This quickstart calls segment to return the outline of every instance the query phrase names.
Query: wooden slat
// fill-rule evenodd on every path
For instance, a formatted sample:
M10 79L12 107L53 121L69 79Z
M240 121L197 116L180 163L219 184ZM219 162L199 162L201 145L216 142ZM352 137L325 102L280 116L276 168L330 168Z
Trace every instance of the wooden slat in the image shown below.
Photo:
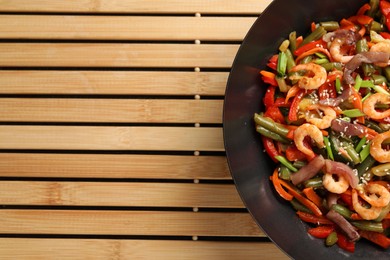
M244 208L243 204L233 184L202 184L180 183L125 183L103 182L47 182L25 181L0 181L0 205L34 205L57 206L100 206L163 207L189 207L236 208Z
M26 210L11 209L0 211L0 233L7 234L59 234L114 235L145 235L190 236L242 236L253 237L264 236L251 217L249 213L230 213L192 212L148 211L119 211L73 210Z
M184 72L162 71L46 71L14 70L0 70L0 94L93 94L136 95L224 95L226 84L228 76L228 72Z
M105 154L60 154L8 153L0 153L0 176L5 177L32 177L55 178L120 178L125 179L129 178L148 179L216 179L226 180L231 179L231 177L225 156L175 156L171 155Z
M2 98L0 101L0 121L6 121L13 122L17 121L30 122L109 122L126 123L130 122L139 123L222 123L222 112L223 100L167 100L145 99L59 99L11 98Z
M184 260L191 259L222 259L226 260L241 259L245 256L245 259L264 259L275 260L290 259L285 255L276 246L269 242L262 243L246 242L204 241L191 241L135 240L77 239L53 239L37 238L33 239L19 238L0 238L0 254L3 259L52 259L54 255L56 259L70 259L79 260L92 258L96 260L117 259L180 259Z
M21 15L2 15L0 18L0 39L60 39L83 40L141 40L145 41L152 40L226 40L242 41L246 33L254 22L256 18L250 17L172 17L128 16L93 16Z
M187 150L223 151L224 148L221 128L185 127L102 127L70 126L12 126L4 125L0 127L0 149L44 149L99 150Z
M191 1L181 0L166 0L162 2L158 0L129 0L125 1L121 0L72 0L62 1L40 0L28 1L30 0L0 0L0 11L21 12L61 12L104 13L148 13L152 14L159 13L204 13L219 14L223 13L242 14L257 14L263 11L267 5L272 1L268 0L245 0L241 1L231 0L195 0Z
M207 44L136 44L74 43L0 43L0 66L47 67L179 67L228 68L230 67L238 49L239 45Z

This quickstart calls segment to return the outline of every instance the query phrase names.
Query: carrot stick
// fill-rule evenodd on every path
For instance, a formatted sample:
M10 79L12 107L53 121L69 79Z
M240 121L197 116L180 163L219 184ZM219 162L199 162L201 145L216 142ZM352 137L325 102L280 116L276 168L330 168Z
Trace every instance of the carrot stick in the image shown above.
M290 194L294 196L297 200L312 211L314 215L318 216L322 216L323 215L320 209L311 201L300 194L286 182L280 179L279 180L281 185L288 190Z
M272 79L275 78L275 74L271 72L265 70L261 70L260 73L262 76L272 78Z
M274 171L272 177L271 175L271 179L275 189L280 196L284 199L288 201L290 201L293 199L293 195L290 194L286 191L285 191L280 182L281 181L278 176L278 170L277 167Z
M301 55L296 58L295 62L298 64L300 60L307 56L314 54L318 52L321 52L325 54L330 59L328 60L332 60L332 58L328 50L322 47L317 47L315 48L314 48L301 54Z
M313 187L310 187L303 189L303 192L309 200L311 200L317 207L321 208L322 206L322 200L320 196L315 192Z

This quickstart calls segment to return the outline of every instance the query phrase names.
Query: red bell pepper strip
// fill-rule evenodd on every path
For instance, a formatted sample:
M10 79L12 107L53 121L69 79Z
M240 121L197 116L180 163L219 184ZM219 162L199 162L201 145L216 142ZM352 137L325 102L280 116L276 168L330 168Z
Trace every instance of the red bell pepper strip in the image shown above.
M297 149L295 145L289 145L285 152L286 158L290 161L304 160L306 159L306 155ZM293 139L293 138L294 137L290 138Z
M358 15L357 14L356 19L359 24L364 26L365 25L369 25L374 19L372 17L365 15Z
M298 116L299 104L303 97L305 93L306 92L302 89L300 89L294 98L291 105L289 112L288 119L293 122L298 120Z
M381 12L385 18L385 23L388 29L390 30L390 3L386 1L382 0L379 3L379 5Z
M297 49L294 51L294 55L297 56L299 56L308 51L312 49L317 47L321 47L325 48L327 47L327 43L321 39L319 40L310 42L306 44L301 46Z
M274 105L275 97L276 87L274 86L269 86L264 96L263 101L266 108L270 107Z
M390 33L386 32L381 32L379 33L383 38L387 39L390 39Z
M333 225L334 223L325 217L323 216L316 216L312 214L305 212L301 211L297 211L296 213L301 220L308 223L311 223L319 225L323 224L324 225Z
M275 74L271 72L263 70L261 70L260 73L262 75L262 79L264 82L269 84L273 86L278 86L277 82L275 78Z
M360 235L370 241L380 246L385 249L389 248L390 246L390 238L386 237L384 234L376 232L370 231L363 231L363 230L359 232Z
M364 15L367 11L371 9L371 6L367 3L365 4L359 8L359 9L357 13L357 15Z
M337 232L337 238L338 236L337 244L339 247L345 250L353 253L355 250L355 242L353 242L349 241L345 235L339 232Z
M268 108L267 108L264 114L265 117L268 117L274 120L275 122L283 124L285 123L285 120L283 115L280 110L277 106L274 105Z
M325 83L319 87L318 91L319 93L319 99L322 100L330 98L336 98L337 96L336 88L335 87L334 83L327 82Z
M274 162L278 162L278 160L274 157L280 155L276 148L274 143L273 140L262 135L261 134L261 138L263 143L264 148L269 156L271 157Z
M321 239L328 237L335 229L333 225L323 225L321 226L320 226L308 229L308 233L314 237L319 238L323 238Z
M268 61L267 66L272 69L276 71L277 69L278 58L278 54L276 54L272 56Z

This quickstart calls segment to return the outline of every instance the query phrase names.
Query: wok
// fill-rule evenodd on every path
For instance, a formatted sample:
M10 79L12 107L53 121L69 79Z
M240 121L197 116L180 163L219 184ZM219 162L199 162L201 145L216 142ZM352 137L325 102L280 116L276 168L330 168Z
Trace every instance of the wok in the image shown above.
M278 197L270 185L269 177L275 166L273 162L263 150L260 136L255 130L253 114L262 110L262 100L266 87L260 80L259 71L266 68L267 61L273 54L277 53L277 49L281 42L286 39L291 31L296 31L298 35L307 35L312 21L316 22L334 20L338 21L343 17L352 16L368 0L329 0L325 1L311 0L274 0L258 18L251 28L239 49L233 64L228 81L225 96L223 116L223 130L225 146L229 167L237 189L245 205L256 222L266 235L283 251L290 257L296 259L344 259L348 257L355 259L390 259L390 250L384 250L369 242L359 241L353 254L334 246L329 248L324 245L324 240L313 238L307 234L307 225L299 220L289 203Z

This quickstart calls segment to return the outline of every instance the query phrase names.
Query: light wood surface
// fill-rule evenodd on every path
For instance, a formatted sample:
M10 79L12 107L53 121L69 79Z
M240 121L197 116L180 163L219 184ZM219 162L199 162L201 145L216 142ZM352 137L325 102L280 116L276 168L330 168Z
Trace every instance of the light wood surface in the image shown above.
M251 217L240 198L230 174L224 150L222 124L223 99L230 69L240 43L255 20L272 0L245 0L241 1L225 0L77 0L59 1L37 0L0 0L0 206L0 259L253 259L289 259L266 236Z

